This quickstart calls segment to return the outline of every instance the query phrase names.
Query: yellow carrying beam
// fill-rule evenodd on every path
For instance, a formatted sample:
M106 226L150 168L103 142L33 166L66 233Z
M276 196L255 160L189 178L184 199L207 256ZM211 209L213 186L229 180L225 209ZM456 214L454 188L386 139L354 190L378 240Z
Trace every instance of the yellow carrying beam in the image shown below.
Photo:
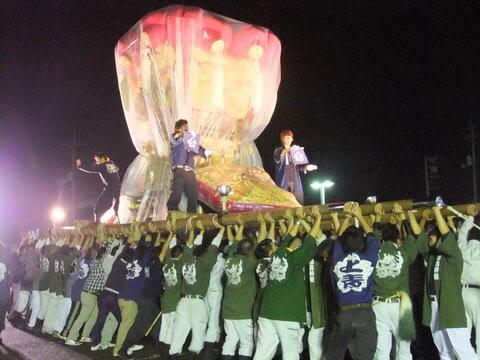
M174 231L187 228L189 222L195 230L197 227L197 221L201 221L205 228L213 228L215 219L222 225L236 225L240 218L247 227L257 226L257 217L259 213L269 213L275 221L285 219L286 208L270 211L247 212L239 213L231 213L222 215L216 214L190 214L177 212L178 220L176 218ZM87 237L92 237L97 234L98 226L102 226L103 234L110 235L128 234L131 230L132 224L103 224L79 222L74 229L55 229L56 234L66 236L76 235L77 236L84 235ZM381 219L382 223L389 223L394 215L392 212L394 203L398 203L405 211L414 210L417 217L421 217L423 210L427 209L429 204L422 203L417 205L411 200L400 200L382 203L382 208L385 213ZM305 216L310 215L314 206L318 207L322 216L322 229L332 229L331 213L336 212L339 218L343 219L345 215L341 208L337 209L332 209L325 205L313 205L292 209L291 210L294 216L297 211L302 211ZM138 223L138 229L144 233L148 231L148 224L152 224L155 228L157 232L167 232L169 228L167 220L161 221L146 221ZM374 210L375 204L366 204L360 205L363 214L367 216L374 214ZM476 209L480 209L480 203L474 204L464 204L453 206L453 208L462 213L466 212L467 206L471 205L475 205ZM445 216L454 215L444 207L441 212Z

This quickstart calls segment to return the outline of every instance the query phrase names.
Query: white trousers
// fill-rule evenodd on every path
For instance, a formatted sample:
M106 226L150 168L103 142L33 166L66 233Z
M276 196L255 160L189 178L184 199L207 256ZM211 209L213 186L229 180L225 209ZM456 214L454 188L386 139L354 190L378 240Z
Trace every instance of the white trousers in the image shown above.
M253 340L253 323L252 319L233 320L225 319L224 322L224 327L226 335L222 350L222 355L235 356L237 347L239 343L239 355L241 356L252 357L254 345Z
M50 300L49 300L47 312L44 321L42 329L43 332L50 334L54 331L58 317L60 316L60 312L62 307L63 300L63 296L53 293L49 293Z
M40 308L37 317L40 320L44 320L47 312L50 299L49 292L50 291L46 290L44 291L40 291Z
M375 302L373 308L376 318L376 326L378 335L377 340L377 346L374 359L377 360L390 360L390 353L392 345L392 334L395 338L396 346L396 360L411 360L412 356L410 350L410 341L402 340L399 335L400 303Z
M25 312L26 312L30 297L30 291L24 290L20 290L17 299L15 311L16 311L21 314Z
M166 314L162 313L161 318L161 324L159 337L159 341L166 344L170 345L172 341L172 337L175 321L175 316L176 312L171 312Z
M309 355L309 359L312 360L321 360L322 358L323 350L322 345L323 347L323 336L325 328L324 327L316 329L312 327L311 327L309 331L308 337Z
M192 331L192 338L188 350L195 353L200 353L203 348L208 320L208 307L206 301L203 299L185 298L180 300L177 306L175 318L175 327L173 331L172 340L170 348L170 354L173 355L181 353L183 346L190 331Z
M470 288L462 288L462 295L466 312L467 320L467 325L471 332L472 325L475 329L476 335L476 350L478 358L480 360L480 289Z
M476 355L474 350L470 343L470 332L468 328L449 328L442 330L439 329L439 309L437 301L432 301L431 304L432 314L430 326L434 342L439 352L440 358L442 360L472 360L476 358Z
M38 290L34 290L31 292L30 299L30 304L31 312L28 324L29 327L33 327L35 326L39 310L40 310L40 294Z
M270 360L274 357L279 341L281 346L283 360L299 360L298 343L300 324L296 322L272 320L260 317L258 321L259 325L259 329L257 347L254 357L254 360Z
M207 329L204 342L215 343L219 342L221 330L220 325L220 316L222 297L222 289L209 289L208 293L206 298L209 312L208 324Z
M58 313L54 327L54 331L61 333L63 330L66 324L67 319L71 309L72 303L71 298L67 298L63 297L62 298L59 302L59 306Z

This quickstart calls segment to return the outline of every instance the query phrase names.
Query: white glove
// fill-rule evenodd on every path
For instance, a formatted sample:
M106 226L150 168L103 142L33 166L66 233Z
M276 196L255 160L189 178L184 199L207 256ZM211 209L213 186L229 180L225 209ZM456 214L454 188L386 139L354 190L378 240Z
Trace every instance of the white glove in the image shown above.
M211 156L214 152L215 151L207 149L203 152L205 153L205 157L207 158Z
M317 165L312 164L308 164L307 166L306 164L306 171L313 171L318 169Z
M169 249L171 249L177 245L177 240L176 236L173 236L173 237L170 242Z
M197 246L202 244L203 242L203 235L199 234L195 237L193 244Z

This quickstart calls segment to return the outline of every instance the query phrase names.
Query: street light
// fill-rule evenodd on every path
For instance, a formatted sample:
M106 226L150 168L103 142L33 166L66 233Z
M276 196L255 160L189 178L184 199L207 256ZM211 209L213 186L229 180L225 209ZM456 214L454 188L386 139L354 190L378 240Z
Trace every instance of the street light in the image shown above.
M66 215L65 211L61 207L55 206L57 207L52 208L50 212L50 217L52 221L54 227L65 219Z
M321 182L317 181L314 181L311 185L311 187L315 190L320 190L320 194L321 202L322 205L325 204L325 189L332 187L334 184L335 183L329 180L326 180Z

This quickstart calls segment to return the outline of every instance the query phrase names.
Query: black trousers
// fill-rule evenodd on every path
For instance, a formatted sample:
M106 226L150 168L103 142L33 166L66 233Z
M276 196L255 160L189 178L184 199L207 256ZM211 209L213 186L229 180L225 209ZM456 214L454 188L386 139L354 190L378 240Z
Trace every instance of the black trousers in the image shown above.
M98 314L96 322L94 327L92 331L92 346L98 345L101 341L101 333L106 321L106 319L110 311L114 316L120 325L121 319L121 314L120 309L118 303L118 295L113 293L109 291L103 290L100 294L98 298Z
M8 311L10 307L7 301L4 303L0 303L0 332L4 330L5 328L5 320L6 314Z
M377 339L376 323L375 314L371 308L358 308L350 310L341 310L336 314L331 334L329 334L326 349L326 360L338 360L344 358L348 346L354 360L373 360L376 351Z
M142 297L137 301L138 305L138 313L134 323L128 332L123 348L126 349L133 345L143 338L153 322L157 316L159 312L159 307L156 301L152 299L144 297ZM160 321L158 319L157 325ZM158 340L158 333L157 338Z
M197 180L194 171L187 171L178 167L174 171L171 189L172 191L167 203L167 210L178 210L178 206L180 202L182 193L186 195L188 200L187 211L191 213L196 213L197 209L197 201L198 197Z
M114 206L115 214L118 214L119 199L120 189L121 184L116 184L110 185L104 187L97 200L94 206L94 217L95 221L99 221L101 217L112 205L114 199L116 200Z

